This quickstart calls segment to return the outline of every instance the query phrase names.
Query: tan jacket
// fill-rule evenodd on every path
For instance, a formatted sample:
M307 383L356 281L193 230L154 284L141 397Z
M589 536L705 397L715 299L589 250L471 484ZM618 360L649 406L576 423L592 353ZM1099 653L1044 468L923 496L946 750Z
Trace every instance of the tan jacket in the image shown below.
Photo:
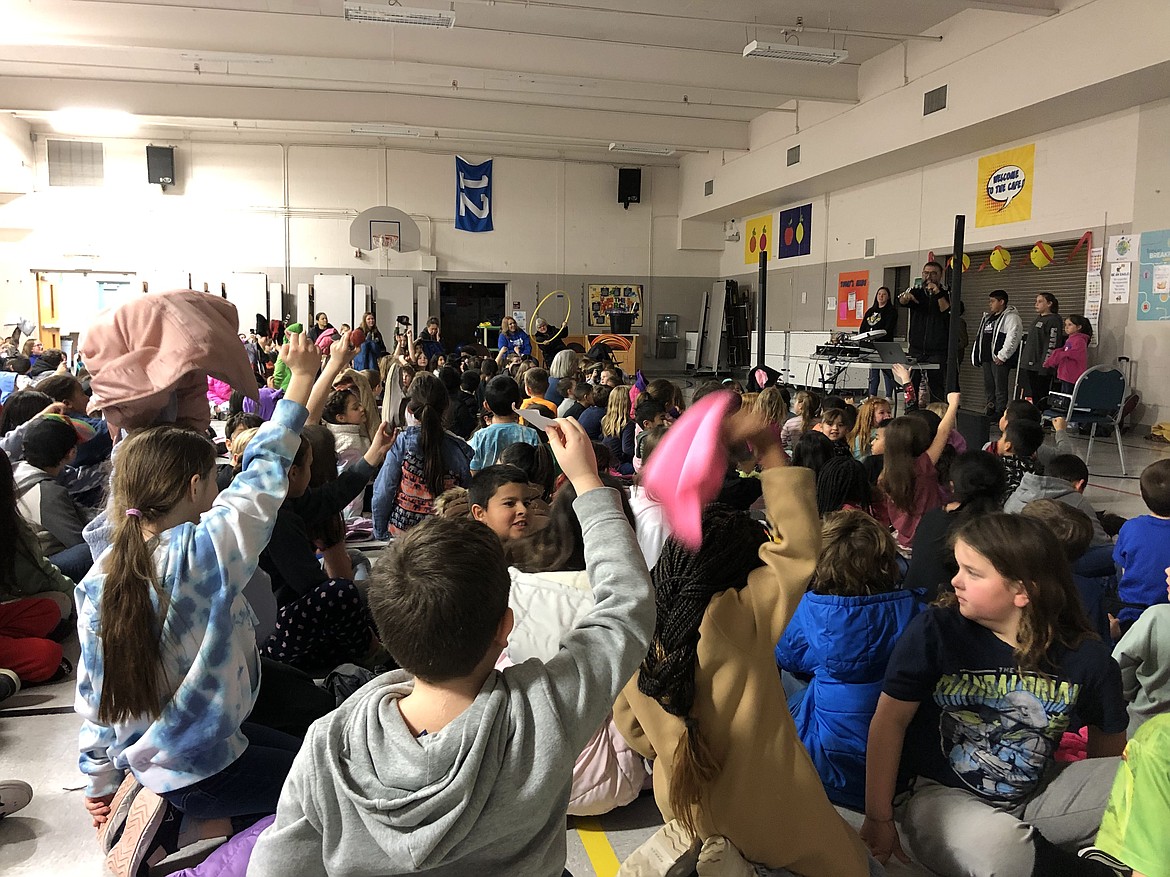
M700 627L695 704L692 713L722 770L710 786L707 802L697 820L702 836L724 835L751 861L813 877L864 877L868 875L867 854L859 837L829 803L816 770L796 733L775 662L774 649L812 577L820 543L820 526L815 503L815 486L811 469L788 467L765 470L762 477L765 505L778 537L760 548L765 565L750 573L747 587L723 591L712 598ZM683 732L683 723L637 689L637 675L625 687L613 709L616 724L633 748L654 761L654 795L664 817L670 820L669 787L675 750Z

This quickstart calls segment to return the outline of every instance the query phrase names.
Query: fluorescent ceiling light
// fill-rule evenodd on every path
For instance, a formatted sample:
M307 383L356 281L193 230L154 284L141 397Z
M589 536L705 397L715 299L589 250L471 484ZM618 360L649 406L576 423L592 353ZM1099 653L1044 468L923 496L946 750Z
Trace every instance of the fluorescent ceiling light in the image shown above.
M139 120L132 114L122 111L94 108L68 108L48 114L48 119L52 127L59 133L97 137L112 137L127 136L137 131L139 127Z
M405 137L417 137L421 136L421 130L412 128L399 126L355 126L350 128L350 133L378 136Z
M848 52L844 50L829 49L805 46L793 43L789 44L776 44L752 41L743 49L743 56L813 64L825 66L830 66L845 60L848 56Z
M454 13L449 11L406 7L398 5L383 5L353 0L344 0L344 16L345 20L422 26L436 28L453 28L455 21Z
M663 145L611 142L608 147L609 151L668 156L673 155L675 151L673 147Z

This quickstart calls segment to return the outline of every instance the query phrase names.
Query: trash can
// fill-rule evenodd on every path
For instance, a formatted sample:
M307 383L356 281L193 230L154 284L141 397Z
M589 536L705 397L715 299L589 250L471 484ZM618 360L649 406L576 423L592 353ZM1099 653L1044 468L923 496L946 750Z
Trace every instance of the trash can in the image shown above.
M632 313L614 311L610 311L609 316L610 330L613 334L620 335L632 335L633 323L636 315Z
M657 319L656 336L656 348L655 355L657 359L674 359L677 355L677 347L680 339L678 333L678 314L660 314Z

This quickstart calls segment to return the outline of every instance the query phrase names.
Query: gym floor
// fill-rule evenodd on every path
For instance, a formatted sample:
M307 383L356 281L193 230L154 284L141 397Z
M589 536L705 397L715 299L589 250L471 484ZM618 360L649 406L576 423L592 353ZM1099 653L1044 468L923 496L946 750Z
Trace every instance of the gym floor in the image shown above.
M24 690L3 704L0 715L0 778L21 778L34 786L35 800L17 815L0 820L0 855L5 876L52 874L56 877L93 877L104 872L94 833L82 803L83 776L77 771L77 734L79 722L72 709L74 692L72 680ZM661 816L648 792L635 803L594 820L570 818L567 825L568 869L577 877L613 877L620 861L661 826ZM1096 440L1090 462L1091 482L1086 495L1098 510L1108 510L1127 518L1145 513L1136 478L1148 463L1170 456L1170 445L1124 438L1128 476L1121 478L1116 445L1112 441ZM190 856L180 861L170 860L152 871L157 876L194 863ZM888 868L891 875L925 874L920 868L900 866ZM79 653L75 636L66 645L66 654L75 662ZM1075 438L1079 452L1084 453L1087 441ZM845 814L853 824L860 825L860 815Z

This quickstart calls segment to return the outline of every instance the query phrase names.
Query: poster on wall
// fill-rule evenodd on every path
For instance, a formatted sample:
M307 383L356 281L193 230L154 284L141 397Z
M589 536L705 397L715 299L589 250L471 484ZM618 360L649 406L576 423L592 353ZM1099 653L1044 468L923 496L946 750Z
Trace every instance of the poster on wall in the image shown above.
M1109 304L1128 304L1130 299L1131 275L1131 265L1128 261L1111 265L1109 277Z
M1144 231L1140 237L1138 275L1137 316L1138 321L1161 321L1170 320L1170 230Z
M1108 237L1107 255L1106 259L1109 263L1124 262L1132 262L1137 256L1137 244L1139 235L1117 235Z
M772 229L773 215L767 214L748 219L744 224L744 264L758 264L760 251L768 251L771 255L773 243Z
M610 311L634 314L632 326L637 329L643 326L642 313L641 309L643 286L639 284L590 284L587 289L587 319L589 328L609 328L609 318Z
M1031 220L1035 144L1028 144L979 158L978 164L978 186L976 196L976 228Z
M1100 273L1089 272L1086 276L1086 291L1084 311L1084 315L1089 321L1093 329L1093 333L1089 343L1089 347L1096 347L1099 340L1099 318L1103 292L1103 282Z
M869 278L869 270L863 271L843 272L839 273L836 307L837 314L836 323L837 328L858 328L861 324L861 319L867 307Z
M777 232L779 239L775 250L777 257L781 259L807 255L811 252L812 228L812 204L810 203L780 212Z

